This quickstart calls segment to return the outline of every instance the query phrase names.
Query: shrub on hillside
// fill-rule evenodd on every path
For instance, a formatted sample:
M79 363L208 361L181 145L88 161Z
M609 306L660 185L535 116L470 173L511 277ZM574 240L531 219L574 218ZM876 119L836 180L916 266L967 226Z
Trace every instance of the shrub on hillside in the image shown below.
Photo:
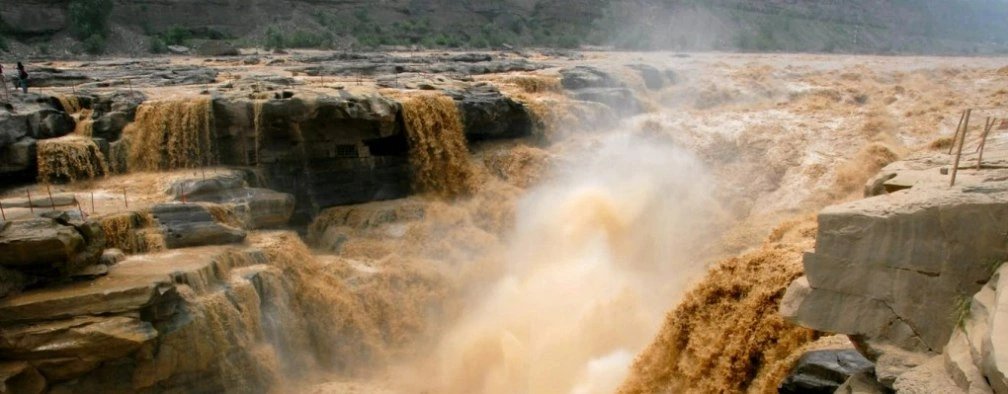
M79 39L83 41L87 40L96 35L100 38L104 38L107 33L108 18L114 5L113 0L74 0L69 4L68 9L69 28L74 35Z

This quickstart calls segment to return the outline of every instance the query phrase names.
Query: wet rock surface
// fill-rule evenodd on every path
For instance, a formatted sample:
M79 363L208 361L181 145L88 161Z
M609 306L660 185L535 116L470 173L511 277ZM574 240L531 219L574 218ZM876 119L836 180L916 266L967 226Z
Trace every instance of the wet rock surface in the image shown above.
M231 172L226 174L214 175L206 179L183 180L172 185L168 192L175 201L208 202L222 204L236 213L243 223L243 227L247 229L255 229L281 227L287 224L293 214L295 207L295 200L293 195L274 191L269 189L248 187L244 174L237 172Z
M214 245L236 243L242 242L247 234L244 230L221 223L217 221L206 206L194 204L158 204L151 208L151 213L161 227L164 237L166 246L171 249L208 245Z
M781 384L779 393L791 394L806 393L811 394L815 393L832 394L854 374L871 369L874 365L855 350L824 350L805 353L798 361L787 377Z

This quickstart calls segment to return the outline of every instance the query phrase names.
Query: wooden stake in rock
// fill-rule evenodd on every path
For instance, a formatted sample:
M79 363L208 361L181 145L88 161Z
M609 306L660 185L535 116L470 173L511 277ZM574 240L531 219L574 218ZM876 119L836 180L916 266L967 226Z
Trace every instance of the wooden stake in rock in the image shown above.
M6 221L6 216L3 207L2 201L0 201L0 216L2 216L3 220Z
M986 126L982 135L980 144L978 148L978 156L976 168L978 170L982 169L981 168L982 159L985 146L986 140L990 132L994 126L997 122L997 118L991 119L990 118Z
M76 203L82 220L86 220L86 216L81 207L80 201L76 198L76 194L74 197L74 199Z
M123 190L124 204L127 209L128 209L128 201L126 189L124 186Z
M29 204L30 213L32 213L34 212L32 199L31 197L30 190L26 190L28 200Z
M948 154L952 154L952 152L955 147L956 141L959 136L960 130L962 129L963 123L966 118L967 111L964 110L961 115L961 117L952 140L952 142L949 148Z
M94 197L94 193L92 190L91 195L91 204L92 212L93 214L96 210L95 211Z
M950 183L950 187L954 186L957 174L959 164L966 135L968 130L968 126L971 114L972 109L967 109L966 112L961 134L959 132L959 142L956 156L954 162Z
M50 186L47 182L46 186L47 190L47 193L49 197L51 205L51 208L54 212L56 209L55 204L51 191Z

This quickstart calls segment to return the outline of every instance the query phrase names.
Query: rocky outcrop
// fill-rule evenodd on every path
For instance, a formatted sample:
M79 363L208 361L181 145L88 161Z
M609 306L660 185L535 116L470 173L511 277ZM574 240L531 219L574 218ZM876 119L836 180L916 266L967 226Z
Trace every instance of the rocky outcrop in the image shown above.
M938 352L949 339L954 325L955 300L975 293L990 276L992 263L1003 260L1008 253L1002 232L990 231L1008 220L1008 184L987 185L982 191L971 188L937 189L908 193L901 193L830 207L821 212L815 252L807 254L804 260L810 290L795 310L784 311L797 322L820 330L864 336L870 339L881 340L911 351Z
M44 218L35 218L0 223L0 266L33 276L50 277L56 278L68 276L87 266L97 264L105 243L104 236L97 222L90 221L71 224L63 220Z
M305 335L296 319L284 314L266 315L266 311L292 301L279 270L271 266L261 251L251 248L204 247L170 254L135 256L115 266L107 276L96 280L34 290L0 301L0 358L17 361L0 364L0 377L13 392L34 393L47 388L50 393L92 392L115 393L157 392L260 392L266 389L284 367L306 368L299 353L280 352L280 346L296 343L288 338Z
M933 392L947 386L973 393L1008 390L1008 384L999 388L1008 365L998 365L996 347L1008 339L994 338L992 325L999 301L995 295L1001 276L991 274L1008 256L1008 244L1004 237L1003 224L1008 222L1008 186L1003 169L960 170L955 187L949 187L948 156L922 155L888 166L866 186L866 194L878 194L872 198L829 207L821 211L815 250L804 257L806 276L792 283L781 304L781 313L787 318L802 325L824 331L848 334L861 352L874 361L876 379L885 386L908 392Z
M560 70L561 80L561 86L568 91L578 100L603 104L620 114L635 114L641 111L641 105L634 92L615 76L598 68L587 66L578 66Z
M221 174L213 174L209 178L184 180L174 183L167 192L175 201L208 202L220 204L235 213L241 221L244 229L255 229L277 227L286 225L294 212L295 202L293 195L262 188L250 188L242 173L234 171Z
M487 84L477 84L460 91L445 92L455 100L461 114L465 136L470 142L491 139L514 138L529 136L533 125L531 119L525 108L519 103L503 95L499 90Z
M207 206L195 204L159 204L151 207L151 214L158 223L164 235L165 245L171 249L208 245L217 245L243 242L247 233L242 229L222 223L216 219Z
M269 188L293 194L296 201L295 222L306 222L323 207L402 197L408 193L410 176L405 136L398 121L399 106L397 102L375 95L356 95L342 93L336 96L299 94L289 99L277 99L258 101L231 98L215 100L213 106L221 163L227 165L245 165L259 167Z

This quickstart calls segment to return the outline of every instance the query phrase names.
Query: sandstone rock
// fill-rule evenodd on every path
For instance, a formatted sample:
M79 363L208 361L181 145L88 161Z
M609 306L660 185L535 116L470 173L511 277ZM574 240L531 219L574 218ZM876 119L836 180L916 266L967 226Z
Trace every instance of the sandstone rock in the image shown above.
M901 374L892 386L897 393L904 394L926 394L941 393L953 394L966 393L957 386L946 374L944 369L942 357L938 356L932 358L919 366L905 373Z
M982 191L973 186L958 186L952 189L917 187L910 190L827 208L820 213L815 253L807 254L804 260L810 291L801 301L793 320L803 325L825 331L859 335L896 345L908 350L936 353L947 343L955 323L953 318L956 300L973 295L989 277L991 262L1002 260L1008 251L1001 232L988 230L998 227L1008 219L1008 184L984 182Z
M0 392L15 394L35 394L44 392L46 388L46 380L34 367L23 361L16 361L14 362L6 362L0 363Z
M779 388L779 393L822 393L829 394L835 391L852 375L872 368L872 363L854 350L843 349L845 350L824 350L808 352L801 357Z
M885 387L878 383L872 370L868 369L855 373L837 389L834 393L839 394L889 394L892 392L889 388Z
M217 222L205 206L194 204L159 204L151 207L151 212L162 228L164 235L166 246L171 249L207 245L225 244L242 242L245 238L246 234L244 230L225 225Z
M167 48L170 53L177 54L185 54L189 53L190 49L188 47L176 45L171 45L167 46Z
M124 316L114 317L81 317L49 323L34 322L26 325L11 326L0 328L0 355L6 359L30 360L60 358L73 358L90 361L114 360L130 354L144 343L157 337L158 333L150 323Z
M51 219L38 218L34 219L0 223L0 265L20 270L46 272L64 267L73 256L85 248L85 238L71 226L62 225Z
M981 358L981 364L982 370L994 391L1000 393L1008 392L1008 267L1002 266L992 278L988 284L995 292L996 298L988 311L989 315L987 322L988 326L988 335L983 338Z
M295 201L292 195L267 189L248 187L243 174L236 172L230 172L222 174L216 174L206 179L192 179L178 181L171 186L168 192L176 201L182 201L183 191L187 201L197 202L209 202L226 205L233 210L242 218L246 228L252 229L274 227L285 225L290 219L294 211Z
M962 391L971 394L991 394L993 392L979 368L975 364L971 354L971 347L965 333L961 330L956 330L953 334L943 353L944 370Z

